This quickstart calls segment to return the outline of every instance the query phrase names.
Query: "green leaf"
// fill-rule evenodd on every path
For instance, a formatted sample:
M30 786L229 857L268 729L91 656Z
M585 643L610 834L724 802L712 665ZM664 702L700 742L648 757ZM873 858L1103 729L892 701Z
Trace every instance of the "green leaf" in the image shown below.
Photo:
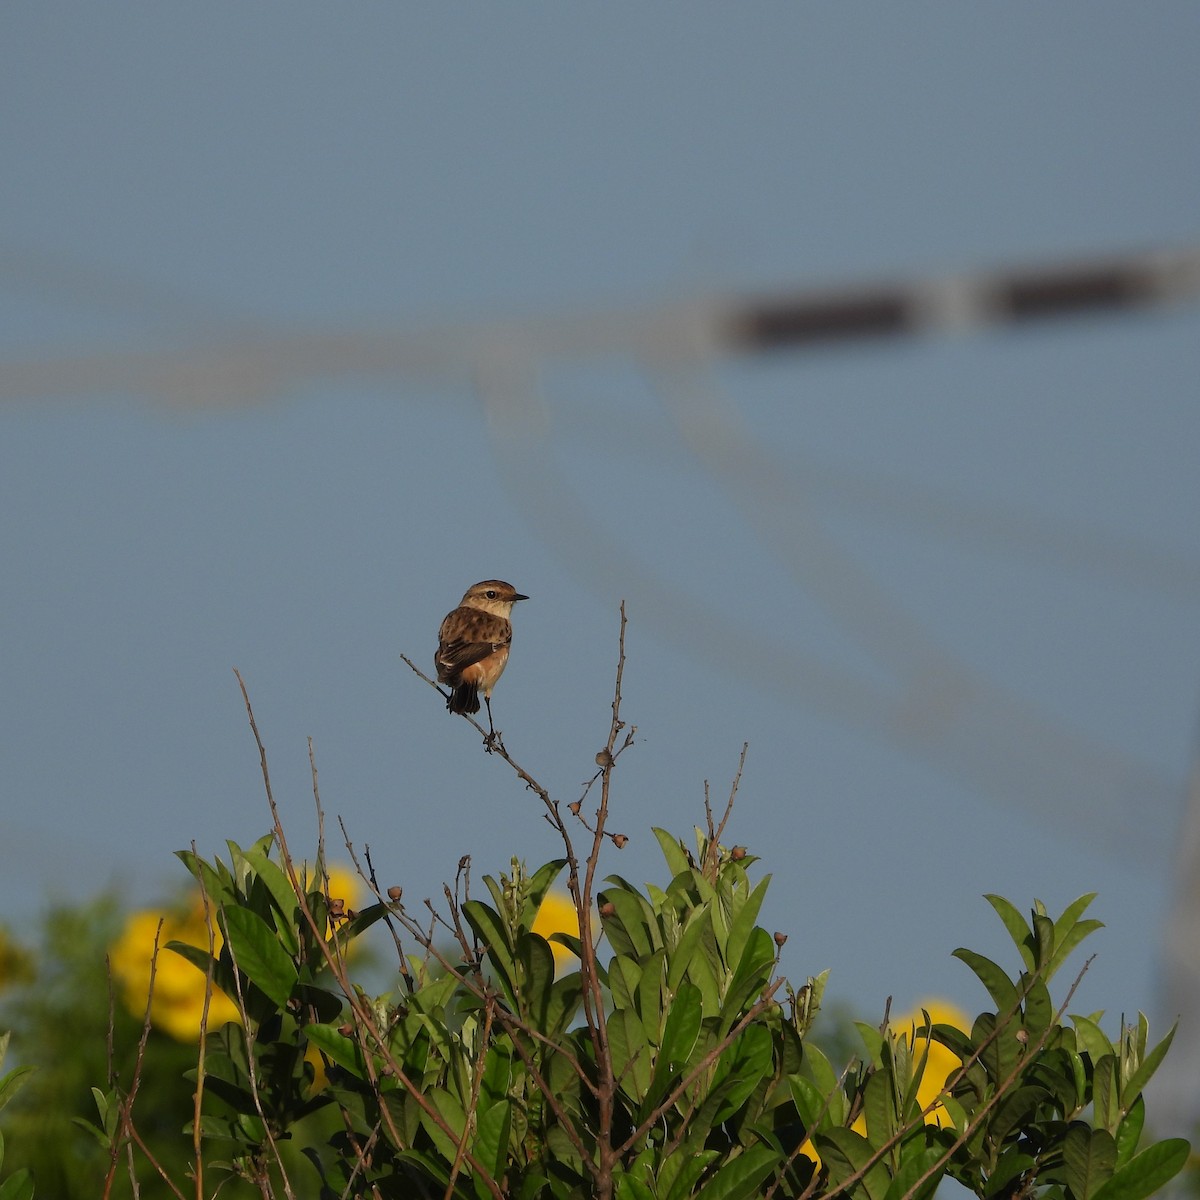
M700 940L706 933L712 935L703 912L693 909L685 913L682 931L668 957L667 966L667 986L670 991L675 991L684 977L697 953Z
M33 1200L34 1194L34 1178L29 1168L20 1168L0 1185L0 1200Z
M818 1134L814 1140L816 1148L829 1172L830 1184L840 1184L864 1168L874 1152L869 1142L855 1131L843 1127L831 1129L824 1133ZM861 1181L861 1186L870 1200L884 1200L891 1182L886 1168L880 1160L867 1170Z
M651 1081L652 1067L652 1056L651 1049L646 1040L644 1027L635 1013L627 1008L612 1013L608 1020L607 1028L610 1052L614 1070L622 1090L640 1104L644 1098Z
M772 876L766 875L740 905L730 926L726 949L727 959L732 964L739 963L743 957Z
M310 1024L304 1030L309 1041L336 1064L358 1079L366 1079L366 1069L361 1047L357 1041L340 1033L335 1029L323 1024Z
M861 1021L854 1021L855 1028L863 1042L868 1062L877 1067L882 1065L884 1048L887 1043L885 1036L878 1027Z
M894 1080L890 1068L872 1072L865 1087L863 1099L868 1141L877 1149L890 1139L897 1129L895 1102L893 1088Z
M1088 1017L1080 1015L1071 1015L1071 1020L1080 1046L1089 1056L1094 1065L1103 1058L1115 1054L1115 1048L1095 1021Z
M299 903L288 878L279 866L270 860L266 852L255 848L242 852L242 856L253 870L258 879L268 892L277 915L274 924L279 937L289 955L298 955L300 946L296 928L301 917L299 911Z
M752 1004L769 981L775 958L775 948L771 936L762 927L755 927L749 935L743 952L728 987L721 1011L722 1020L727 1029L732 1026Z
M964 1130L969 1122L969 1118L963 1105L952 1096L946 1095L942 1097L941 1103L955 1130L960 1133Z
M298 980L295 963L281 945L275 933L260 916L245 907L226 907L219 911L227 944L238 968L275 1004L281 1009L286 1007Z
M1037 1040L1047 1030L1054 1020L1055 1008L1048 990L1041 978L1032 978L1026 974L1021 976L1021 988L1024 993L1023 1010L1023 1022L1032 1042Z
M1055 929L1053 921L1042 910L1032 913L1032 925L1034 936L1034 950L1036 965L1035 969L1041 969L1042 978L1048 978L1055 948Z
M484 945L489 963L501 982L510 1003L516 1004L516 971L514 952L507 926L496 911L481 901L472 899L465 901L462 908L463 914L479 941Z
M547 1017L551 1007L552 990L555 979L555 969L553 955L549 943L541 935L522 931L517 938L516 957L521 967L521 980L519 1014L530 1022L538 1032L546 1033Z
M577 1017L582 1001L582 975L578 972L574 972L554 981L550 1001L545 1014L545 1027L543 1032L553 1040L558 1040Z
M669 871L673 877L689 871L692 867L680 841L662 828L653 827L652 831L659 844Z
M601 921L610 944L617 953L626 954L636 959L646 958L658 947L659 942L656 918L647 901L634 889L618 876L610 876L608 881L620 885L600 893L598 899L602 912ZM608 916L603 916L603 910L610 903L614 911Z
M316 985L301 982L297 986L294 993L295 1000L305 1008L313 1010L310 1019L326 1023L333 1023L343 1010L343 998L334 992Z
M636 959L626 954L617 954L609 964L609 983L614 1009L636 1011L636 997L642 974L641 967Z
M1094 1193L1090 1200L1144 1200L1171 1180L1186 1164L1190 1150L1189 1144L1185 1139L1173 1138L1154 1144L1133 1158Z
M1038 1085L1045 1090L1047 1100L1056 1106L1061 1113L1070 1114L1086 1102L1086 1079L1082 1096L1075 1066L1077 1061L1082 1069L1082 1061L1061 1046L1044 1050L1028 1065L1022 1077L1030 1083Z
M106 1144L110 1144L116 1132L118 1122L120 1115L120 1101L115 1089L105 1093L96 1087L92 1087L91 1091L100 1120L100 1126L105 1136Z
M1084 920L1078 919L1095 898L1096 893L1089 893L1080 897L1071 904L1054 924L1054 935L1055 947L1046 970L1042 976L1043 982L1047 983L1077 946L1094 931L1103 927L1103 922L1094 919Z
M470 1148L493 1178L499 1178L503 1176L508 1155L512 1110L512 1105L506 1101L493 1105L485 1111L476 1111L475 1137Z
M846 1112L845 1098L839 1089L829 1092L822 1092L816 1084L802 1076L791 1076L788 1080L789 1090L793 1102L809 1137L818 1130L825 1130L844 1123Z
M665 1025L660 1050L660 1060L665 1062L671 1071L678 1071L688 1064L700 1030L702 1017L702 1000L698 988L686 981L681 984L672 1001Z
M1081 895L1066 908L1061 916L1055 923L1056 937L1060 939L1068 934L1078 922L1082 914L1090 905L1098 893L1093 892Z
M942 1156L943 1150L937 1146L923 1146L918 1138L904 1144L901 1149L901 1163L889 1186L885 1200L923 1200L933 1194L945 1173L945 1167L939 1170L934 1169ZM928 1172L928 1176L918 1189L914 1191L918 1180L922 1179Z
M719 1152L714 1150L689 1151L681 1149L670 1154L659 1166L657 1180L658 1196L664 1200L691 1200L696 1193L696 1185L711 1163L720 1157Z
M71 1118L71 1123L81 1130L87 1132L106 1151L110 1150L110 1140L101 1128L94 1123L82 1117L76 1116Z
M163 948L177 954L195 966L201 973L206 975L211 964L214 987L219 988L235 1003L237 996L236 984L232 967L226 962L211 958L207 950L187 943L169 940Z
M460 1101L444 1088L438 1087L426 1091L426 1097L449 1129L448 1134L441 1124L427 1113L422 1112L421 1123L446 1162L453 1162L458 1152L458 1146L466 1125L466 1116Z
M618 1167L614 1173L614 1187L617 1200L655 1200L655 1194L651 1187L634 1176Z
M969 966L984 985L997 1007L997 1015L1003 1017L1016 1011L1018 1004L1018 995L1017 990L1004 971L995 963L989 959L966 948L960 948L953 951L953 956L958 958Z
M987 1180L988 1195L996 1198L1020 1196L1020 1187L1012 1186L1018 1177L1034 1170L1038 1165L1037 1161L1028 1151L1018 1144L1010 1144L999 1157ZM1044 1197L1048 1193L1040 1192Z
M1093 1100L1094 1122L1097 1126L1114 1131L1120 1117L1119 1092L1116 1079L1118 1072L1116 1060L1112 1055L1106 1055L1093 1065Z
M1153 1050L1149 1052L1127 1080L1121 1085L1120 1106L1123 1111L1127 1111L1144 1089L1153 1075L1160 1065L1171 1044L1177 1026L1173 1027Z
M747 1099L770 1073L773 1045L770 1031L762 1024L750 1024L743 1029L719 1059L717 1078L723 1080L724 1088L720 1104L713 1119L715 1125L727 1120L739 1110Z
M661 948L642 963L642 971L636 999L636 1006L645 1028L648 1040L655 1045L659 1043L663 1017L663 959L666 951Z
M745 1200L760 1194L760 1185L781 1163L781 1157L769 1147L760 1143L749 1147L741 1154L731 1159L706 1182L703 1189L704 1200Z
M1125 1117L1119 1124L1115 1135L1117 1147L1117 1168L1124 1166L1132 1157L1135 1152L1143 1129L1145 1118L1145 1097L1139 1096Z
M1111 1135L1102 1129L1093 1130L1083 1123L1071 1123L1063 1141L1063 1158L1066 1183L1078 1200L1087 1200L1113 1175L1117 1154L1116 1144Z
M223 864L219 863L214 868L198 855L190 851L177 851L176 855L201 885L210 904L237 903L237 897L232 878Z
M702 1002L699 991L694 985L684 982L675 996L668 1013L647 1099L652 1104L657 1104L680 1079L688 1065L700 1031L702 1019Z
M0 1078L0 1109L4 1108L28 1078L37 1068L32 1065L25 1065L13 1069Z
M804 1064L816 1087L824 1095L829 1095L840 1088L839 1076L824 1053L814 1043L804 1043Z
M1017 1064L1020 1054L1020 1044L1017 1040L1012 1025L1000 1026L995 1015L991 1013L981 1013L974 1021L971 1034L971 1043L982 1048L977 1061L985 1070L992 1084L997 1086L1008 1078Z
M698 952L694 954L686 972L686 978L700 989L703 1000L704 1014L706 1018L719 1016L721 1005L721 986L718 980L714 964L716 960L715 945L711 945L705 940L699 940L698 945ZM707 928L702 933L705 939L711 938L711 930ZM707 913L700 915L708 927Z
M1000 917L1029 970L1033 970L1036 966L1032 949L1033 937L1030 928L1021 914L1008 900L996 894L986 894L985 898Z
M521 915L521 926L525 929L530 929L536 917L543 900L567 862L565 858L552 860L541 867L526 881L525 902Z

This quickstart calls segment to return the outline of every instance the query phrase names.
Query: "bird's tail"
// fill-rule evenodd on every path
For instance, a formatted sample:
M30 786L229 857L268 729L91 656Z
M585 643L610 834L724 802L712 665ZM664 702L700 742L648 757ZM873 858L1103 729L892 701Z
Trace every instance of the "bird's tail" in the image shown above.
M447 700L447 708L449 712L459 714L473 714L478 712L480 708L477 685L464 682L454 686Z

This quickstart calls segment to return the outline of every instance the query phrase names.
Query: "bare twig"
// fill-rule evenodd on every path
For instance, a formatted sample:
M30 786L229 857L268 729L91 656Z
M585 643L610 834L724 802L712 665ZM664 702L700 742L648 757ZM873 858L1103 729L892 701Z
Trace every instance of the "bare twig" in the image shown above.
M151 1027L151 1011L157 973L157 962L159 951L159 941L164 921L160 917L155 932L152 953L147 997L129 1090L120 1103L118 1132L110 1148L110 1165L105 1180L103 1194L105 1200L110 1196L115 1177L122 1141L126 1137L137 1143L161 1177L174 1194L184 1200L182 1194L144 1144L134 1125L132 1113L141 1081L147 1044ZM135 1178L133 1185L136 1194L137 1186Z
M714 829L707 780L705 784L705 810L708 837L702 869L705 875L710 881L715 880L719 861L719 844L732 811L745 765L749 743L745 742L742 747L737 768L722 817Z

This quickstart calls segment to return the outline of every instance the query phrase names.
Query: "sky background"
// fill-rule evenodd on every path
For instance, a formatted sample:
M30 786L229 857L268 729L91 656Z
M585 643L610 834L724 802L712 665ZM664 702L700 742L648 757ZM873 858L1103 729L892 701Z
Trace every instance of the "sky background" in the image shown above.
M430 668L438 623L471 582L496 575L528 593L495 709L510 752L564 802L577 798L607 731L621 600L629 613L623 713L639 732L617 775L611 822L632 840L604 866L636 881L666 882L651 825L686 835L701 819L705 780L724 799L744 740L751 745L728 841L745 843L774 877L762 921L789 934L783 968L794 980L830 967L830 992L871 1018L937 993L978 1012L987 999L951 950L966 945L1016 965L983 892L1054 909L1096 890L1097 958L1072 1007L1118 1015L1154 1005L1157 953L1200 710L1199 325L1195 306L765 357L679 352L656 320L740 296L1195 244L1200 210L1200 9L1193 4L635 5L9 5L0 19L0 561L0 913L17 928L50 904L116 886L133 904L168 898L185 877L171 851L251 842L270 822L233 667L246 677L293 847L312 846L313 812L305 737L313 737L324 805L409 899L437 895L465 853L477 877L558 852L536 801L398 658ZM368 369L364 347L398 346L389 370Z

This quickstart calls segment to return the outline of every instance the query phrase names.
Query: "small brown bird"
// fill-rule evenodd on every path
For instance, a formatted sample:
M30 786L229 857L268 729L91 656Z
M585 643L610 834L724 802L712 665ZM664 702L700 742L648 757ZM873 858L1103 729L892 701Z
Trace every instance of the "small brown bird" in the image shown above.
M451 687L446 707L451 713L472 714L479 712L479 693L482 692L487 709L491 733L495 733L490 706L490 696L508 661L512 632L510 617L513 604L529 597L516 591L510 583L493 579L476 583L465 593L459 606L445 617L439 631L439 644L435 659L438 681Z

